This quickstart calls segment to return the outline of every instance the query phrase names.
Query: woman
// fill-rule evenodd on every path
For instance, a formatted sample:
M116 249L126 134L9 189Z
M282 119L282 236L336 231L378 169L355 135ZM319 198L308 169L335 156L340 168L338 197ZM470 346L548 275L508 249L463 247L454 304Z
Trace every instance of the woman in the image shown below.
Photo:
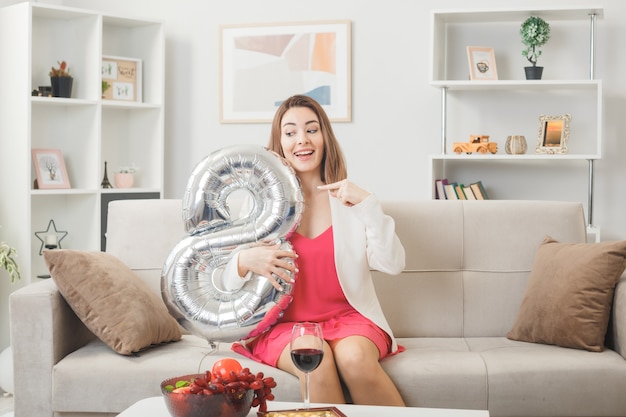
M303 387L304 374L295 367L290 356L289 343L292 326L295 322L312 321L320 323L326 340L322 364L310 374L311 402L346 403L340 380L344 382L354 403L403 406L404 402L395 386L378 361L400 351L376 298L369 267L395 275L404 268L405 252L395 232L393 220L384 214L376 197L347 180L347 172L341 151L325 111L318 103L309 97L296 95L283 102L273 120L269 148L284 157L292 166L300 181L305 204L300 224L290 239L295 252L280 250L278 245L259 245L240 251L236 259L239 276L244 277L251 272L268 277L276 288L281 289L273 275L291 283L289 271L297 273L292 302L275 325L256 339L247 342L246 346L235 344L233 349L256 360L279 368L299 377ZM297 269L285 259L297 257Z

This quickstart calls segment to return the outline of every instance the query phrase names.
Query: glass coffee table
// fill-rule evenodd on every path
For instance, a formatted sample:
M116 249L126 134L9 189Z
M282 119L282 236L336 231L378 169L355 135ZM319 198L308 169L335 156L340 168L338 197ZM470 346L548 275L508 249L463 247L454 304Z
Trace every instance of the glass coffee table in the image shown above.
M484 410L443 409L433 408L392 407L341 404L333 406L348 417L379 417L383 416L388 417L489 417L489 412ZM162 397L152 397L138 401L116 417L171 417L169 412ZM294 409L302 407L302 403L271 401L268 404L269 411ZM252 408L247 417L257 417L257 408ZM311 407L326 407L326 404L312 404Z

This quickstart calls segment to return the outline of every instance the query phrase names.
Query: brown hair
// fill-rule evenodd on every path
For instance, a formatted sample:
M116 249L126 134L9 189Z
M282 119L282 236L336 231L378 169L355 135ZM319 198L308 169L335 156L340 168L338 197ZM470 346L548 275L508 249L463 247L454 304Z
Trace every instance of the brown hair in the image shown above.
M273 151L284 157L285 156L281 145L281 122L284 115L289 109L296 107L306 107L313 111L316 115L320 124L320 128L324 139L324 154L320 168L320 174L322 182L327 184L337 182L347 178L347 169L341 149L333 131L330 121L325 111L319 103L310 97L302 95L295 95L282 102L275 114L272 124L270 138L268 148Z

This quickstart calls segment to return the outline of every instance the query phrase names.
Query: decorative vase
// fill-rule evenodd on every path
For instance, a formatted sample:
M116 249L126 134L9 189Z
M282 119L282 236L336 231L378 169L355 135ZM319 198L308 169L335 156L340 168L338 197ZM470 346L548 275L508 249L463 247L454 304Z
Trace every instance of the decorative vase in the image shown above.
M70 98L72 91L73 77L50 77L51 81L52 91L52 96L57 97Z
M132 173L115 173L114 178L115 187L118 188L128 188L132 187L134 180L134 174Z
M520 135L511 135L513 136L508 136L505 145L505 153L515 155L520 154L525 154L527 150L527 143L524 136Z
M524 67L525 71L526 79L529 80L540 80L542 77L543 67L535 66L530 66L528 67Z

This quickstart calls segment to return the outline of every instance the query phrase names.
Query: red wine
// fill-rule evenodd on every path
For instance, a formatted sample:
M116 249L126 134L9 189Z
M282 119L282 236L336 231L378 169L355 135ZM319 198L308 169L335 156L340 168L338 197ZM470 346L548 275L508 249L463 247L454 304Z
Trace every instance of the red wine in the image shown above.
M301 371L305 372L309 372L315 370L319 365L322 359L323 355L323 350L306 348L304 349L298 349L291 351L291 356L294 363Z

